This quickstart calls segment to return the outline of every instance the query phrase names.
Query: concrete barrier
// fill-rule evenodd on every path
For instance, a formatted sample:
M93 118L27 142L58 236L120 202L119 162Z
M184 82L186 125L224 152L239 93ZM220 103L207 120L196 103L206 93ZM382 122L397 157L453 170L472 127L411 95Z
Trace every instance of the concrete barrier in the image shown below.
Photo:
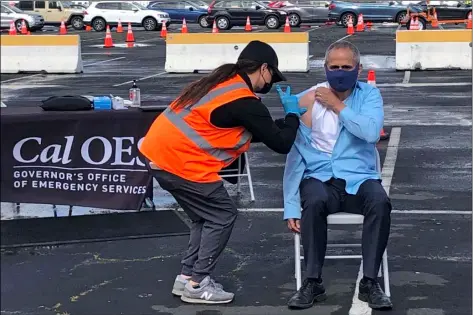
M82 61L80 39L79 35L48 35L12 36L6 35L1 37L1 73L39 72L54 73L79 73L83 71L83 65Z
M249 42L255 40L259 40L267 43L273 47L278 55L280 72L306 72L310 70L309 59L309 36L307 32L282 33L222 33L214 34L210 33L178 34L168 34L166 42L166 54L165 71L172 73L188 73L202 71L210 71L225 63L235 63L239 55Z
M396 32L396 70L424 70L447 69L472 69L472 49L471 45L472 39L472 30L464 29L466 30L434 30L412 31L403 30Z

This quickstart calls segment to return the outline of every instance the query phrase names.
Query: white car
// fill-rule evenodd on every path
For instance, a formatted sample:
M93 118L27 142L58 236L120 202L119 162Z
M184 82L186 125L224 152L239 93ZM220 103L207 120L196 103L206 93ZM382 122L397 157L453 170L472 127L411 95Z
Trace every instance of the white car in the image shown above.
M98 2L92 2L84 14L84 24L89 25L96 31L105 31L107 24L111 27L117 26L119 21L120 21L125 28L130 22L132 26L142 27L147 31L161 30L163 21L168 27L170 23L170 18L168 14L162 11L150 10L136 2L124 1L100 1Z

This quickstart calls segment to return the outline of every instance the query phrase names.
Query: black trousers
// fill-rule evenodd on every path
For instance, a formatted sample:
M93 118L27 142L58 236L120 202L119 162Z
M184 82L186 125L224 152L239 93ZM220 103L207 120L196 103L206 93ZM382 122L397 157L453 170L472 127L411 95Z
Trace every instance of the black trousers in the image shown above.
M224 186L222 181L211 183L197 183L189 181L174 175L168 172L157 170L150 171L162 188L170 193L176 200L192 221L190 229L190 238L187 251L181 262L182 266L181 274L191 276L193 281L199 283L206 277L210 275L216 266L217 260L225 248L231 235L237 216L238 212L237 208Z
M307 278L321 278L327 244L327 215L339 212L346 212L364 215L364 219L362 235L362 251L364 276L375 279L379 270L383 254L387 245L390 231L390 215L392 208L390 200L379 180L367 180L360 187L356 195L348 195L345 190L345 181L331 178L327 183L313 178L303 179L300 185L300 192L302 204L301 234Z

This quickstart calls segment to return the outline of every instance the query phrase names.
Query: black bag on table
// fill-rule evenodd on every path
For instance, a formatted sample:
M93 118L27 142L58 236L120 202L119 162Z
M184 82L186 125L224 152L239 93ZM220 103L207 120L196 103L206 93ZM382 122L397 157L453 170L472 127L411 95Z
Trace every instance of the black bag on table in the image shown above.
M42 101L43 104L40 106L43 110L48 111L72 111L93 110L93 102L86 97L82 96L54 96Z

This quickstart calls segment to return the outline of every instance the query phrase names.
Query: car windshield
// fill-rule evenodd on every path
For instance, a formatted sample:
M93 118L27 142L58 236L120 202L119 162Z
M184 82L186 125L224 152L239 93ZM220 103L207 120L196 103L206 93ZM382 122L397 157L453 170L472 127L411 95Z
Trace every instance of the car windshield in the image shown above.
M203 8L207 8L208 6L208 4L202 1L198 0L192 0L191 3L192 3L199 7Z
M72 2L70 1L61 1L63 5L64 8L71 8L72 4Z
M7 6L8 8L17 13L24 13L23 11L18 8L14 6Z
M263 8L268 8L268 6L264 3L258 1L254 1L254 3L255 3L259 6Z
M147 10L147 8L136 2L132 2L132 4L142 10Z

